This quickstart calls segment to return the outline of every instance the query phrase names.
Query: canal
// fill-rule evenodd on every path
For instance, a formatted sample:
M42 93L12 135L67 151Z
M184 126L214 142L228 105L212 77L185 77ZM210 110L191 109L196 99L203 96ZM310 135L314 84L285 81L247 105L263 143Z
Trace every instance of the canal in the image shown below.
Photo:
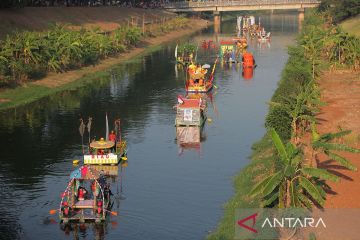
M159 50L130 62L115 67L97 81L77 90L64 92L18 109L1 112L0 119L0 185L1 189L0 212L0 239L155 239L202 239L215 228L223 213L222 206L233 194L232 178L240 169L248 164L252 144L264 134L264 120L268 107L266 102L271 98L287 59L287 46L293 44L298 28L296 13L261 16L261 22L272 35L271 43L258 44L255 40L250 42L250 49L254 54L257 66L251 79L244 79L240 66L219 64L215 76L216 89L212 92L212 101L208 101L208 117L201 145L185 149L177 144L174 125L175 113L173 109L179 94L184 94L184 72L174 66L174 49L177 42L199 42L206 40L218 41L223 38L235 36L236 19L222 23L221 34L216 34L209 28L191 37L167 44ZM128 164L115 169L116 175L111 184L115 199L113 209L120 214L110 217L106 224L98 226L88 225L62 229L57 216L49 216L49 210L58 208L61 194L65 189L70 173L73 169L72 161L81 157L81 138L78 130L80 118L93 117L92 136L99 138L105 134L105 116L107 112L111 124L116 118L121 118L123 136L128 142ZM216 54L213 50L205 50L199 47L198 61L211 64Z

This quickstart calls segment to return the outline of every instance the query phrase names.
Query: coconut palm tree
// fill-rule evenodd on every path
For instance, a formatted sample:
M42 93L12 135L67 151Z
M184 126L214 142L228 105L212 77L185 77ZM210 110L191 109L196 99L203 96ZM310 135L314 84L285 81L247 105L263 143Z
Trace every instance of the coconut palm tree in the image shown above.
M322 169L308 167L304 167L302 163L302 150L291 143L284 144L274 129L270 129L269 133L270 133L272 140L277 151L277 155L279 162L276 172L271 174L256 185L255 185L250 194L253 196L260 195L263 200L263 206L273 205L277 201L279 208L298 207L304 207L311 208L312 204L318 204L322 206L325 200L326 194L323 188L323 180L339 181L338 177L330 173L326 170Z

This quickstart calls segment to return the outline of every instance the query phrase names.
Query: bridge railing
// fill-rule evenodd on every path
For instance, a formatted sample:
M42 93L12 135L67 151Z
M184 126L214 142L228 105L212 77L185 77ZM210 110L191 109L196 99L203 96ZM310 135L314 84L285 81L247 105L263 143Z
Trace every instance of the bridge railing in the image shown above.
M198 0L194 1L185 1L173 2L169 2L164 5L165 8L170 8L168 9L175 8L184 8L205 7L211 7L238 6L247 6L252 5L250 6L267 5L274 5L297 4L318 4L321 2L318 0Z

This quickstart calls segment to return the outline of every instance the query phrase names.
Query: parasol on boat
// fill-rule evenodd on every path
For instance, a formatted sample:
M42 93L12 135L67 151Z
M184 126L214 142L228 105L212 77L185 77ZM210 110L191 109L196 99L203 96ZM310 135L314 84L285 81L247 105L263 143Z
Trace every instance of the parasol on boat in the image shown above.
M202 67L202 68L207 69L211 67L209 64L204 64Z
M106 141L103 139L102 139L98 141L94 141L90 143L90 147L96 149L105 149L112 148L115 144L114 142L110 141Z

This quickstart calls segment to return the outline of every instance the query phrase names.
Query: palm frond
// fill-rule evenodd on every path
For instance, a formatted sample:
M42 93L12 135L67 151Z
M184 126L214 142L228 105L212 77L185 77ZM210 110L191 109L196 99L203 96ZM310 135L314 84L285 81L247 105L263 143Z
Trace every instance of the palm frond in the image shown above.
M315 185L309 181L309 180L302 176L299 176L299 183L306 191L306 192L310 194L310 195L314 200L315 201L322 206L323 206L324 202L325 202L321 194Z
M329 157L331 159L337 162L341 165L351 170L356 171L357 169L357 167L348 160L341 156L337 154L331 152L327 152L327 154Z
M251 190L250 195L251 196L253 197L260 194L261 193L262 193L263 188L264 188L272 177L274 175L271 175L265 178L255 185L253 189Z
M349 130L343 130L345 131L340 131L336 133L327 133L320 136L320 139L323 140L328 141L338 138L345 136L351 133L353 131Z
M288 156L284 145L282 141L277 133L274 128L271 128L270 130L270 134L274 144L279 154L282 161L286 164L289 162Z
M299 193L298 196L300 201L303 205L309 209L313 208L312 207L312 202L308 197L301 193Z
M335 182L337 182L339 181L339 177L331 173L324 169L316 168L306 167L301 169L301 172L312 177L316 177L321 179L328 180Z
M313 144L314 148L321 148L328 151L332 150L339 151L344 151L354 153L360 153L360 150L349 146L344 144L334 143L330 143L318 141L313 142Z
M264 200L261 204L262 207L265 207L269 206L275 202L279 197L279 192L274 192L268 199Z
M283 175L282 171L279 171L275 173L268 182L263 189L263 196L267 196L268 195L277 187L278 187L282 180L284 175Z

